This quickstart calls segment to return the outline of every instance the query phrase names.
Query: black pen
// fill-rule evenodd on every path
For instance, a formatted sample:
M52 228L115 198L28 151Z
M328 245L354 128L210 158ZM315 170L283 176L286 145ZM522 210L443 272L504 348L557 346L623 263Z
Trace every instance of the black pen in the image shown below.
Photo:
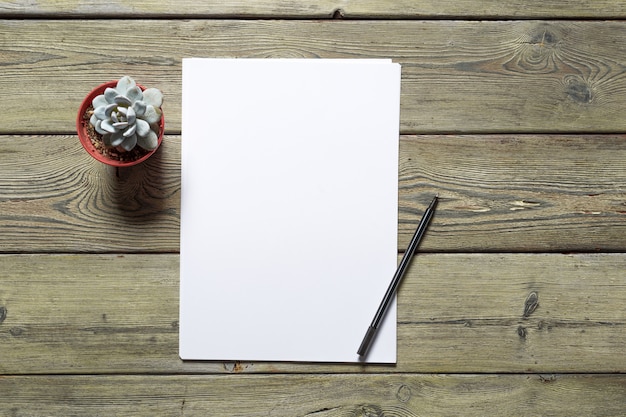
M369 327L357 352L363 358L367 353L375 337L384 316L396 292L400 282L410 261L412 256L420 242L427 228L434 213L438 200L438 193L432 201L424 213L404 255L396 271L388 288L376 313L370 326Z

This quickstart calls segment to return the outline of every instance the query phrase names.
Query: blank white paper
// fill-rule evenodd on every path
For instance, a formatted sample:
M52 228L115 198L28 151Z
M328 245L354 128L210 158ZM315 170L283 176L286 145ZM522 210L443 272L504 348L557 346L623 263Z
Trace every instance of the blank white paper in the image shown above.
M183 59L181 235L180 279L180 357L187 360L358 362L357 350L391 280L397 266L398 156L400 91L400 66L387 60L209 59ZM394 302L366 359L370 362L392 363L396 362L396 307Z

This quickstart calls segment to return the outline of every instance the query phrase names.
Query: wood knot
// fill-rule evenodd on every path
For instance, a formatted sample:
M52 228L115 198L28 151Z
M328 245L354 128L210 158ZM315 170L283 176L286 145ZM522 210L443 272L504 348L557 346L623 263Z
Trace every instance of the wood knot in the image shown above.
M593 100L593 95L590 87L587 82L578 77L574 76L565 79L565 92L568 97L572 100L578 103L583 104L588 104Z
M412 396L412 391L410 387L404 384L402 384L398 389L397 393L396 394L397 399L401 402L404 403L408 402Z
M0 325L6 318L7 314L7 310L4 306L0 306Z
M372 404L363 404L361 405L357 405L354 409L350 410L346 410L347 412L341 414L342 416L351 417L387 417L393 415L401 415L404 417L416 417L418 416L411 411L402 407L393 407L393 409L385 408Z
M534 291L533 290L528 296L525 301L524 305L523 318L528 318L537 308L539 304L538 303L538 293Z
M530 34L529 44L534 45L540 47L551 47L555 46L558 42L558 36L552 31L545 27L540 27Z
M531 29L515 41L515 53L506 60L503 64L503 68L510 72L527 75L532 74L553 74L561 72L561 59L558 52L561 36L559 28L549 25L534 25Z
M332 14L332 19L344 19L345 17L345 13L343 9L339 8L338 8L334 10Z
M384 417L384 414L381 408L375 405L361 405L355 410L354 417Z
M9 332L13 337L18 337L22 335L24 331L24 329L20 327L14 327L10 329Z
M248 366L247 365L245 366L241 364L241 362L236 361L238 362L228 363L224 363L223 366L226 371L233 373L240 373L244 371Z

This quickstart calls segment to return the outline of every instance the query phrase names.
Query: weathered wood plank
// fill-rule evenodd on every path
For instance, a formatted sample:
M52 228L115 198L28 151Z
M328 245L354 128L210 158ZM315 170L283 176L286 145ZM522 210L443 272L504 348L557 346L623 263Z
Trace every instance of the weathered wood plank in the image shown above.
M104 1L93 1L86 4L70 0L40 2L34 3L28 0L15 0L8 2L0 2L0 16L16 17L29 16L99 16L130 17L164 16L231 17L309 18L395 18L412 19L424 17L509 18L548 18L557 16L571 18L626 18L626 8L622 2L614 0L597 0L593 2L558 0L539 1L535 0L520 0L503 3L497 0L429 0L416 2L409 0L361 0L357 1L331 0L308 1L296 0L287 2L275 0L237 1L205 1L200 3L189 0L166 1L146 0L126 2L118 0Z
M621 135L586 136L560 136L494 135L490 136L402 136L400 152L400 226L399 248L404 250L428 201L438 192L442 199L427 238L421 246L426 251L626 251L626 142ZM177 252L179 247L180 163L180 136L167 135L160 151L143 166L117 171L92 160L82 149L75 136L0 136L0 252Z
M399 292L398 329L398 362L396 366L333 365L276 363L182 362L178 357L178 255L0 255L0 268L3 272L0 284L0 347L1 351L0 374L115 373L179 373L350 372L428 372L443 373L472 372L488 373L495 372L549 373L626 372L626 356L622 354L626 339L626 254L423 254L416 257ZM528 301L532 293L537 298Z
M626 408L626 375L562 375L540 376L507 375L317 375L195 376L53 377L0 377L0 414L10 416L34 415L85 416L152 416L156 415L207 416L313 416L336 417L359 416L396 416L409 417L427 415L483 416L487 415L510 416L620 416Z
M25 137L0 137L0 251L17 252L177 252L179 248L180 160L180 137L165 136L163 144L156 154L142 165L118 170L97 162L84 151L76 136L29 136Z
M613 250L622 251L626 250L626 138L621 135L591 136L527 136L494 135L490 136L408 136L401 139L400 165L400 248L406 247L430 196L438 191L442 198L422 250L469 251L591 251Z
M0 133L69 133L74 131L75 112L85 94L98 84L128 74L144 84L161 88L165 94L166 128L170 134L180 132L181 58L191 56L255 58L286 57L361 58L388 57L402 64L401 129L403 133L490 132L567 132L571 133L618 132L626 130L626 118L622 117L626 102L626 50L621 46L626 35L626 21L409 21L171 20L5 20L0 22L0 38L3 75L0 79L0 99L4 105Z

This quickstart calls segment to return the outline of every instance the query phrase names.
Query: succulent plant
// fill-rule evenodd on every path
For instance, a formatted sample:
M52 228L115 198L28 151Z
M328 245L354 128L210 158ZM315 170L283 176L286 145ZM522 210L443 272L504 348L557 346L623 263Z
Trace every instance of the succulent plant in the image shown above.
M137 145L146 150L155 150L158 145L159 122L161 118L161 106L163 98L161 91L155 88L149 88L143 91L131 77L124 76L118 82L115 88L106 88L103 94L96 96L92 102L94 112L89 121L98 133L102 135L103 141L106 146L130 151Z

